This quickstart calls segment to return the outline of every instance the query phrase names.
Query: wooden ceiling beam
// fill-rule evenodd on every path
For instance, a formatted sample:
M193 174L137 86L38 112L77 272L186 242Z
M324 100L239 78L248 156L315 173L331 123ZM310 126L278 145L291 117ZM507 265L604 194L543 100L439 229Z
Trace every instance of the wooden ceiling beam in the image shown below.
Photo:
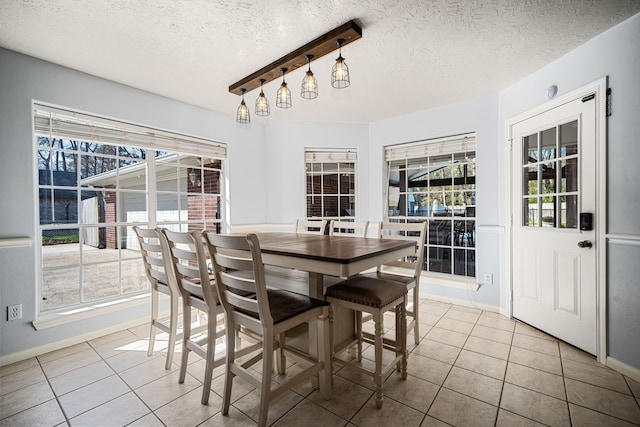
M287 68L288 73L308 64L306 56L313 55L314 60L334 51L338 50L338 39L344 39L343 46L344 46L362 37L362 30L353 19L308 43L233 84L229 86L229 92L233 93L237 95L241 95L244 88L248 93L260 86L260 79L264 79L266 84L282 76L281 68Z

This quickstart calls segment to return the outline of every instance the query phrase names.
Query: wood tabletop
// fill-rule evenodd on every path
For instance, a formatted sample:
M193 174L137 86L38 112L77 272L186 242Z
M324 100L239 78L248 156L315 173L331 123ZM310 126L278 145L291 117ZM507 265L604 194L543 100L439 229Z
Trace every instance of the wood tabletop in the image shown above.
M344 264L353 263L374 256L413 246L415 243L411 241L389 239L367 238L342 236L315 235L275 232L256 233L263 253L278 255L284 255L321 261Z

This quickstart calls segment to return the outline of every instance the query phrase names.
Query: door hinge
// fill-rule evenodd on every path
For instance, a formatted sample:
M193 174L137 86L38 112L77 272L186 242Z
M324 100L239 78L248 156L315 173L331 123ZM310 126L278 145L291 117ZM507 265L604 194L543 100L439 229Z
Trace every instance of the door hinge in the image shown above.
M514 139L508 139L507 142L509 151L511 151L512 150L513 140Z
M607 88L606 93L606 116L608 117L612 115L612 97L611 92L612 92L611 88Z

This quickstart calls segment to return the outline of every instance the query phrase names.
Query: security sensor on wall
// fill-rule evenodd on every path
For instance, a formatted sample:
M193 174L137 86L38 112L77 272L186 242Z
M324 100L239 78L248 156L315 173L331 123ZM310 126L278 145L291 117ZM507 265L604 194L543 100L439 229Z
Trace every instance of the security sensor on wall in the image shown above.
M546 95L548 99L551 99L555 97L558 91L558 87L555 85L551 85L553 86L549 86L546 90Z

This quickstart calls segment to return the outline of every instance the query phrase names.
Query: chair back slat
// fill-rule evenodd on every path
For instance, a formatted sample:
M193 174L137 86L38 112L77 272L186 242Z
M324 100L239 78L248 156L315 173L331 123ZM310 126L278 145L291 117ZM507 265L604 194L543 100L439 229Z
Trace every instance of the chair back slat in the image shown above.
M325 234L325 229L327 224L327 220L304 220L300 219L296 221L295 230L296 234Z
M369 224L369 221L359 221L355 222L332 220L329 226L329 235L342 235L354 237L366 237Z
M136 234L140 248L146 276L153 288L157 289L159 281L168 286L170 291L176 295L180 294L177 282L173 276L173 268L171 264L171 257L164 237L159 229L144 229L134 225L133 230Z
M249 327L261 324L273 324L273 320L269 306L264 275L264 268L257 236L253 234L246 235L221 235L210 232L204 232L203 236L208 248L211 258L222 306L228 316L236 316L245 317L242 312L251 312L258 317L259 323L242 324ZM244 292L253 292L255 298L238 295Z
M378 267L378 271L382 271L385 267L399 267L408 269L412 271L414 278L418 279L422 270L424 259L424 249L425 245L427 222L409 223L397 223L381 222L379 225L379 238L384 239L409 240L416 242L416 251L414 255L403 258L399 260L392 261Z
M202 239L201 232L197 231L187 232L176 232L165 229L162 229L163 234L166 238L171 256L171 260L178 285L185 298L191 294L201 298L205 301L208 306L214 306L219 303L215 282L210 279L207 264L207 260Z

